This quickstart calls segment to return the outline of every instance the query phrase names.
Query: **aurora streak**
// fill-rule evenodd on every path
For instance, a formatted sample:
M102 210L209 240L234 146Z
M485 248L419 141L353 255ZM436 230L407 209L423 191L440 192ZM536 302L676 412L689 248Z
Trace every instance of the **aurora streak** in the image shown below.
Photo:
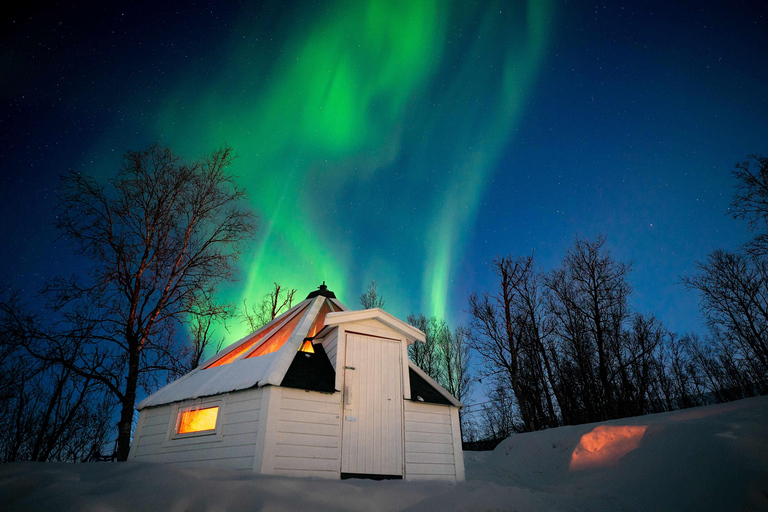
M240 27L221 50L232 58L206 82L185 76L168 96L156 131L184 154L229 143L240 157L236 167L262 220L258 246L246 258L246 280L230 299L252 301L265 293L274 280L305 293L324 280L353 308L358 291L375 278L392 309L403 315L415 310L444 318L454 262L461 253L465 230L471 226L499 153L519 118L520 106L532 84L546 44L549 10L545 2L502 2L469 8L461 2L371 0L366 2L341 2L320 12L307 13L302 20L267 20L282 25L271 33L285 35L284 40L260 43L261 26ZM395 291L421 286L421 303L408 303ZM419 295L418 288L403 297Z

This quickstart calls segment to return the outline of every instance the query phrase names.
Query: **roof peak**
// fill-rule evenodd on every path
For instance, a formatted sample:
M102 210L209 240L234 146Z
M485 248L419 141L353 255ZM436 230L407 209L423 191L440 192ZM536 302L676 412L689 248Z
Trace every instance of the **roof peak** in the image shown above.
M330 291L324 281L323 282L318 288L318 289L308 294L305 300L313 298L318 296L322 296L327 298L331 298L335 299L336 297L333 291Z

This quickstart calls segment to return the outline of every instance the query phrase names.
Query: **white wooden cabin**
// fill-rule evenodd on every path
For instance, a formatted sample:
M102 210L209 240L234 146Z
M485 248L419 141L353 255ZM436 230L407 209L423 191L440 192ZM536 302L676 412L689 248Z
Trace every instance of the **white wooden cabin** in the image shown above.
M146 398L137 407L140 413L128 459L176 464L216 466L272 474L329 478L367 477L372 478L437 479L458 482L465 479L458 411L463 405L408 359L407 348L411 343L424 341L424 333L378 308L351 312L324 285L286 313L206 361L195 370Z

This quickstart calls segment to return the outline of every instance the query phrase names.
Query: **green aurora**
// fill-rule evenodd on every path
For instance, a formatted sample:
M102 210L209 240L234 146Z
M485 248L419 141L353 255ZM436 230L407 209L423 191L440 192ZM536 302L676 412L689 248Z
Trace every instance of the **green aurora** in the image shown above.
M497 160L513 133L545 52L553 13L547 1L487 2L470 6L467 2L369 0L327 3L272 17L261 16L262 23L240 22L214 54L227 57L207 74L185 74L164 98L156 131L181 154L194 155L229 143L239 156L236 168L260 217L260 239L244 258L244 280L226 292L226 300L255 302L268 291L273 281L298 289L301 296L324 281L351 307L357 306L357 296L373 278L386 297L387 308L400 317L416 310L443 318L451 314L450 285L469 230L473 229L477 208L494 175ZM242 326L230 326L231 334L242 335Z

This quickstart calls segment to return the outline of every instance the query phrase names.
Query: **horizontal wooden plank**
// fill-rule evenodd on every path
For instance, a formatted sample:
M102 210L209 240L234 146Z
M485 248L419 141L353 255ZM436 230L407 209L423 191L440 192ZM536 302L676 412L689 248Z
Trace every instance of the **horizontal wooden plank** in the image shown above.
M280 420L287 421L292 421L310 424L327 425L339 425L339 412L338 410L333 413L321 413L304 411L290 410L282 410L280 413Z
M249 457L237 457L226 459L216 459L187 461L169 461L168 464L180 464L186 466L209 467L221 467L229 469L242 470L253 470L253 456Z
M406 431L405 434L405 438L406 442L412 441L413 442L436 443L445 443L450 444L453 442L452 435L448 434L442 434L418 432Z
M406 452L405 457L407 463L418 463L441 464L454 464L454 457L453 453L446 454L444 453L426 453Z
M282 395L283 399L288 398L299 400L304 400L340 404L340 393L324 393L313 391L290 388L282 388Z
M143 434L139 440L139 446L145 446L161 444L166 440L166 434L165 433L161 434L158 434L147 436Z
M229 412L225 413L224 422L228 424L233 424L245 422L250 422L257 421L259 417L259 410L251 410L247 411L230 413Z
M334 448L339 448L339 437L338 433L332 436L311 434L306 434L282 432L277 432L276 442L282 444L294 444L298 446L314 446Z
M299 469L304 470L319 471L337 471L340 466L339 460L321 459L313 459L275 456L274 461L274 469L291 470Z
M224 436L230 436L238 434L252 433L256 433L258 429L258 421L251 421L249 422L242 422L231 424L228 423L223 426L223 432Z
M452 428L450 424L439 424L409 421L406 420L405 425L405 432L424 432L429 433L452 434Z
M450 443L405 442L405 449L406 453L410 452L415 453L438 453L453 454L453 444Z
M166 409L162 414L157 414L151 417L145 417L144 426L151 426L161 424L167 424L170 420L170 412L172 411Z
M225 407L226 413L229 414L240 412L254 411L258 411L260 409L261 401L258 399L254 400L246 400L233 403L227 403Z
M146 409L146 419L145 421L158 416L165 415L167 416L170 415L171 407L173 406L167 405L152 407Z
M308 478L339 479L340 473L338 469L334 471L309 470L297 469L290 470L284 469L275 469L273 473L277 475Z
M145 423L141 433L142 438L146 436L150 436L160 434L167 435L169 428L169 421L164 421L166 422L154 425L147 426Z
M255 388L253 389L244 390L240 391L235 391L228 394L227 401L228 404L236 403L242 401L261 400L262 390L261 388Z
M211 459L217 459L248 456L253 457L255 450L255 435L250 443L244 444L238 444L226 445L222 443L213 443L194 445L172 446L155 447L148 447L138 446L136 453L137 458L149 455L162 462L169 461L181 461Z
M414 421L428 423L442 424L446 424L450 425L451 423L450 414L438 414L423 412L416 412L412 411L410 412L406 412L404 416L406 422L410 421Z
M338 436L339 434L340 427L337 425L313 424L293 421L280 420L278 424L278 432L282 432L302 434L310 434L330 436Z
M405 411L410 412L423 412L435 414L450 414L451 405L435 404L412 401L404 401L404 407Z
M285 444L276 444L275 451L276 456L289 457L312 458L318 458L340 460L340 450L336 447L301 446Z
M338 415L340 408L340 400L335 402L329 402L309 400L303 400L292 398L284 398L281 401L281 409L286 410L302 411L332 414Z
M455 475L455 469L453 464L428 464L406 463L406 473L410 475Z

